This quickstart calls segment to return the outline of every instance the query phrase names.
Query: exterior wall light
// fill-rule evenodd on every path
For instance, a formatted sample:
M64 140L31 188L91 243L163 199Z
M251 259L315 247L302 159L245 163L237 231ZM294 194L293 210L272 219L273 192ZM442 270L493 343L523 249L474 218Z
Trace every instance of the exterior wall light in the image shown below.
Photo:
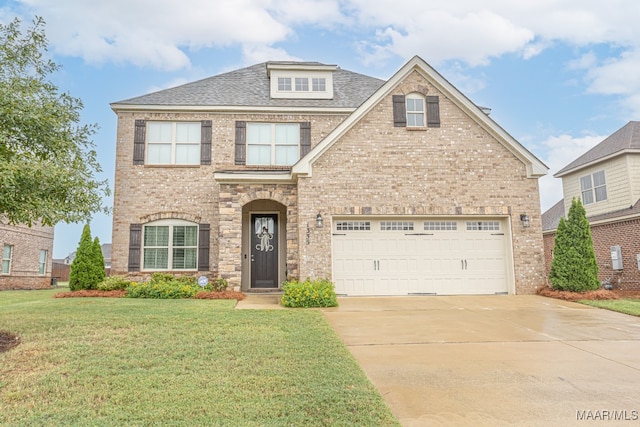
M321 214L319 212L316 217L316 227L319 228L323 228L323 219Z
M529 228L530 226L530 219L528 215L523 213L523 214L520 215L520 219L524 228Z

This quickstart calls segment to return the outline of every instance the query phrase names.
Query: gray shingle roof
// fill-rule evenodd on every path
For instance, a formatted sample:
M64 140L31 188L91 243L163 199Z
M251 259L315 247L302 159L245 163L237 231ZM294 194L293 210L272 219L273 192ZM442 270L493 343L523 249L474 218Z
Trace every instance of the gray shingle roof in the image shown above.
M544 231L557 229L560 219L565 216L564 199L562 199L542 214L542 230Z
M270 89L267 71L267 63L260 63L252 66L214 76L179 86L140 96L116 102L114 104L135 106L150 105L194 106L231 106L254 107L304 107L327 108L355 108L360 105L380 87L384 84L382 80L338 68L333 73L334 99L271 99L270 94ZM289 61L282 64L321 65L325 64L307 62L293 63Z
M636 121L631 121L587 152L557 172L554 176L558 177L572 170L596 161L627 149L640 149L640 122Z

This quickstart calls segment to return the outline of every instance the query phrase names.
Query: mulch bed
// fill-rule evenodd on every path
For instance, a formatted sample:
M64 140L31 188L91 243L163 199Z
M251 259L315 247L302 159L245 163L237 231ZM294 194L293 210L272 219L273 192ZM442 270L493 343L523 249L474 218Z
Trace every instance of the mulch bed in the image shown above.
M96 290L78 290L80 291L63 292L57 293L53 296L56 298L90 297L120 298L125 296L126 292L125 290L104 291ZM197 299L234 299L239 301L244 299L245 295L241 292L230 291L214 292L209 292L201 291L194 297Z
M538 295L569 301L590 300L605 300L627 298L631 298L640 299L640 291L628 290L608 290L602 289L580 293L564 291L559 291L546 287L538 291Z
M0 353L5 352L15 347L20 343L20 337L8 331L0 330Z

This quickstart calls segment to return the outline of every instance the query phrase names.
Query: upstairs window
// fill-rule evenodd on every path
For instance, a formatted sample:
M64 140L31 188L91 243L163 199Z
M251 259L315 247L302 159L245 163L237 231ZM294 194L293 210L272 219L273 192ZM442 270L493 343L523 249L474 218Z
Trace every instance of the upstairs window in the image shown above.
M295 90L298 91L308 92L309 90L309 79L307 78L295 78Z
M11 270L11 263L13 250L13 246L5 244L3 248L2 267L2 274L10 274Z
M582 199L583 204L586 205L596 202L604 201L607 199L606 184L606 180L604 171L599 171L592 174L581 177L580 180Z
M425 127L425 99L420 95L415 94L411 94L406 96L405 100L406 102L407 127Z
M290 166L297 162L300 156L300 125L297 123L248 123L246 139L247 141L247 159L246 164L251 165L271 165Z
M291 78L287 77L279 77L278 80L278 91L291 91L292 89Z
M326 79L324 78L313 78L312 81L312 90L315 92L325 92L326 90Z
M201 122L147 122L147 156L146 163L153 165L200 165Z

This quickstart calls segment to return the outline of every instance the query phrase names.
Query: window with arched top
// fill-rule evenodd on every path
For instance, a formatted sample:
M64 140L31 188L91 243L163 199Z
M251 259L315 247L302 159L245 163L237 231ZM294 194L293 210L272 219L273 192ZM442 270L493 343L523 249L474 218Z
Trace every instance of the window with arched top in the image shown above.
M143 228L142 249L142 269L147 271L168 270L196 270L198 258L198 225L187 221L174 219L176 220L160 220L145 224Z
M406 113L407 127L425 127L425 105L426 105L424 96L417 94L413 93L405 96L406 109Z

